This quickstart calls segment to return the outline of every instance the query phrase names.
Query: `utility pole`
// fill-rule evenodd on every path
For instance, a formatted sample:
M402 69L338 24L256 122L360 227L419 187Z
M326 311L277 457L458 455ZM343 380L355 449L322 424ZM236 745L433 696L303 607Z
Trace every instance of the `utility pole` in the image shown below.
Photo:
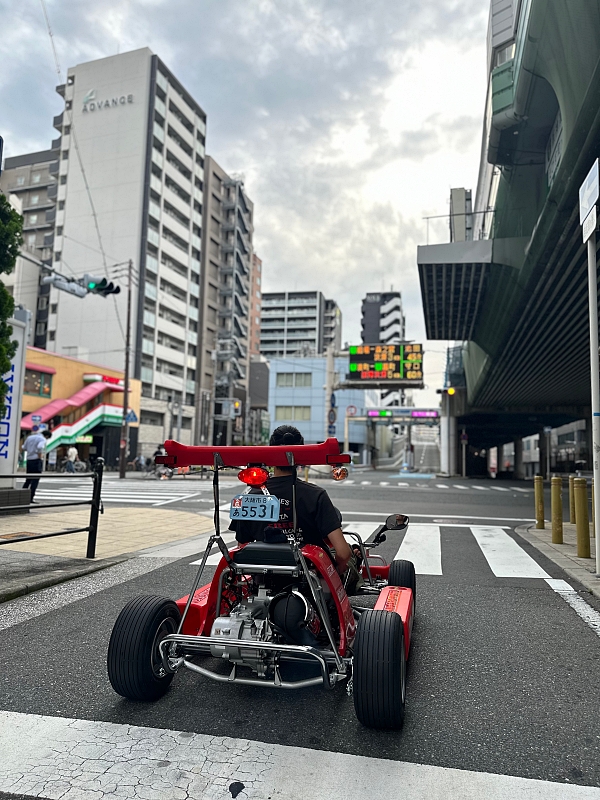
M335 366L333 345L328 345L326 349L326 371L325 394L325 410L324 433L324 439L329 438L329 413L331 406L331 399L334 389Z
M131 340L131 314L132 282L133 262L129 258L128 265L127 312L126 323L125 357L124 378L123 415L121 429L119 470L119 478L123 480L126 476L126 465L128 434L128 425L127 421L128 407L129 381L129 371Z

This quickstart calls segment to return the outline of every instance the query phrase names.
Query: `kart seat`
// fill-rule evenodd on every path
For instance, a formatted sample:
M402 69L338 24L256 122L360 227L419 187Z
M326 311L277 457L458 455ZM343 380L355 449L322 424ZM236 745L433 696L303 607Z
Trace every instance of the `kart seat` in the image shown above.
M277 566L296 567L296 562L291 547L287 542L279 543L269 543L261 541L254 541L249 543L241 549L233 553L233 559L236 564L241 564L251 566Z

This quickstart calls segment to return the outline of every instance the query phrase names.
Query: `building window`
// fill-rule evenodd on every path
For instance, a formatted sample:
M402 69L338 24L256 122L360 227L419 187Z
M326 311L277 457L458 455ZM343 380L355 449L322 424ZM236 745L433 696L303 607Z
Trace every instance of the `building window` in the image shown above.
M26 394L46 397L50 397L52 388L52 375L28 369L25 370L24 393Z
M50 307L50 313L52 314L56 314L57 312L57 303L52 303Z
M162 427L164 423L164 414L158 412L148 411L142 411L140 415L140 424L158 426Z
M35 205L39 203L39 194L33 194L30 199L30 203L31 205Z
M310 421L311 417L311 406L276 406L275 413L276 421L286 421L290 420L299 421Z
M277 387L291 387L306 388L312 386L312 373L277 373Z
M65 201L64 200L60 200L62 201L59 201L58 208L60 210L64 210L65 205Z
M19 186L23 186L25 183L25 177L23 176L18 176L17 178L16 185Z
M30 225L34 225L37 223L38 215L36 214L33 214L29 215L29 223Z
M50 341L54 341L55 339L55 330L51 330L48 334L48 337Z
M61 175L60 178L60 183L61 185L65 185L67 181L66 175Z
M27 237L27 244L30 246L35 246L36 242L36 234L29 234Z
M32 177L32 183L35 184L40 183L41 178L41 174L39 173L34 173Z

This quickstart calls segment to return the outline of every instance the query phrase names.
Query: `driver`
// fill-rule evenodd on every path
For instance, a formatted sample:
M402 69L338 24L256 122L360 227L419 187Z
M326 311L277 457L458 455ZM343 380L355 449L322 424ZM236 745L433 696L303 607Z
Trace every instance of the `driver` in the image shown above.
M356 573L355 557L343 534L340 524L341 518L325 490L315 485L302 481L296 481L296 492L297 528L305 544L312 544L333 549L336 566L342 576L349 567L352 573ZM230 530L235 531L237 542L244 543L257 540L276 541L285 541L285 533L293 530L292 492L293 471L297 467L273 467L273 476L266 481L267 492L280 499L280 514L279 521L268 524L244 520L232 520ZM273 431L269 444L274 446L304 445L303 436L296 427L288 425L282 425Z

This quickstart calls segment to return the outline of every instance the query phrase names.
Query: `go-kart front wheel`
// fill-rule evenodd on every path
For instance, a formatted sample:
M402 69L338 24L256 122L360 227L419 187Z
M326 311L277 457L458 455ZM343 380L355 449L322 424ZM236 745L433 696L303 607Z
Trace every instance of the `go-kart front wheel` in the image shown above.
M366 727L378 729L401 729L404 719L406 687L406 666L402 618L397 613L383 610L369 610L362 613L359 618L354 646L353 669L353 694L356 717Z
M390 566L388 578L388 585L402 587L411 589L413 594L413 601L416 606L416 577L414 565L411 561L399 559L393 561Z
M145 701L155 700L163 696L168 689L173 678L173 673L165 671L158 648L160 641L168 635L176 632L181 618L179 610L175 602L161 596L139 596L129 601L117 618L109 642L107 658L108 677L113 688L118 694L129 699Z

